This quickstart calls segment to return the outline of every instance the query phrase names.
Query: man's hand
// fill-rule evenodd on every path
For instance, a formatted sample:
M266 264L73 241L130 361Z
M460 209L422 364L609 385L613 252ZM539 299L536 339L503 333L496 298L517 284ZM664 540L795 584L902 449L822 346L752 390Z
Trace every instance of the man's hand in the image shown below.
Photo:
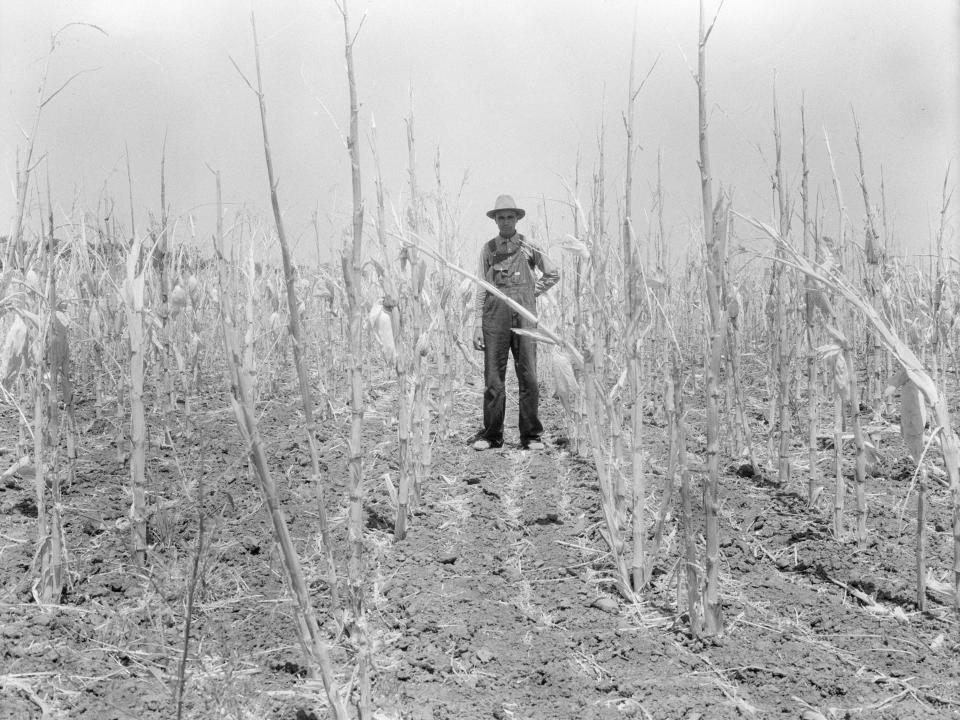
M485 343L484 345L482 326L478 324L475 328L473 336L473 343L474 349L480 351L485 349Z

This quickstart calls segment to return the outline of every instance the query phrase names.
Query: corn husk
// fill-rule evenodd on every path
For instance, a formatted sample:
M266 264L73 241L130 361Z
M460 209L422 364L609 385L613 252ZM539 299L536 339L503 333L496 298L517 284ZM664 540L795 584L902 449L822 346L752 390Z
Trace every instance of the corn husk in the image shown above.
M201 340L198 334L195 332L191 334L188 345L188 355L192 358L196 357L199 351L200 347Z
M172 347L178 371L181 373L185 372L185 368L186 366L184 358L182 354L176 346Z
M850 401L849 371L845 359L842 353L837 353L834 357L834 380L837 390L845 401Z
M915 462L919 463L924 449L924 429L926 425L926 404L922 390L909 376L905 370L901 369L888 381L887 394L892 393L899 387L901 394L901 436Z
M269 325L272 332L276 334L280 333L282 329L283 325L282 319L279 313L275 311L270 314L269 320Z
M28 330L26 324L18 313L14 318L0 349L0 380L5 388L9 388L21 369L27 365L29 359L28 346Z
M736 321L740 314L740 292L735 292L731 294L730 298L727 302L727 315L734 324L736 328Z
M904 441L914 461L919 463L924 447L924 428L926 424L926 407L921 389L911 380L907 380L901 389L901 433Z
M579 385L576 379L571 361L560 347L553 346L551 357L551 369L556 393L566 414L571 417L576 406L576 399L579 392Z
M371 328L383 352L385 360L389 363L395 362L396 354L396 350L390 313L385 310L381 304L374 304L371 309L368 318Z
M39 276L35 270L31 268L25 273L24 280L25 284L31 289L38 293L41 293L40 280Z
M178 283L173 289L170 294L169 301L171 316L175 317L181 312L186 309L188 302L188 298L187 291Z
M88 331L91 338L96 342L101 341L103 336L103 319L100 311L97 305L91 305L90 311L88 317Z
M424 260L420 259L416 264L412 280L412 291L414 297L419 298L421 295L425 281L427 266Z
M187 290L190 300L194 307L198 307L202 298L202 288L197 277L191 274L186 280Z
M473 284L469 278L464 278L459 285L459 291L462 301L466 301L473 297L474 293Z

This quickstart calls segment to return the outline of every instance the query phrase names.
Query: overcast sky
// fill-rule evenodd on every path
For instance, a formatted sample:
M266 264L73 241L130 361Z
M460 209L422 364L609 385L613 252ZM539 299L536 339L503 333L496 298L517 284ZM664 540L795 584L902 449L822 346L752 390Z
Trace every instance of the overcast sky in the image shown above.
M84 71L43 110L38 139L41 181L49 171L58 221L111 197L124 224L129 225L125 152L128 147L138 231L159 211L159 171L162 140L167 135L167 191L179 238L186 239L191 215L204 243L209 236L214 183L206 164L221 171L225 200L269 220L268 193L256 100L229 61L253 75L250 9L256 10L273 152L288 233L308 258L315 245L311 216L318 212L323 246L338 246L349 219L350 170L340 131L346 129L348 108L341 18L332 0L135 0L1 0L0 5L0 176L0 227L13 224L17 148L25 149L52 32L69 22L95 23L106 35L80 25L64 30L52 59L48 88L55 89L77 71ZM496 229L483 215L500 192L512 193L529 212L521 231L548 228L551 239L569 230L565 185L572 185L579 153L583 183L596 168L601 122L606 128L608 201L615 212L625 167L624 126L634 6L638 6L637 75L657 64L637 101L636 212L649 208L658 152L662 152L667 228L672 243L682 247L700 224L695 87L687 63L696 63L697 3L693 0L368 0L351 2L353 27L366 15L355 49L362 132L368 139L374 118L387 190L397 202L406 189L406 125L413 88L419 183L434 189L434 159L438 151L444 190L452 200L466 176L461 202L463 240L469 254ZM858 229L864 210L856 183L853 111L861 121L867 178L877 202L882 168L890 223L900 244L925 251L935 228L945 170L952 162L951 187L959 176L960 14L956 0L726 0L708 47L708 93L712 108L710 130L715 180L732 189L737 207L768 220L773 162L772 107L775 84L784 127L784 161L791 189L799 185L799 107L805 96L812 187L821 191L826 206L835 206L823 132L829 133L845 203ZM362 145L369 218L373 216L373 167L367 138Z

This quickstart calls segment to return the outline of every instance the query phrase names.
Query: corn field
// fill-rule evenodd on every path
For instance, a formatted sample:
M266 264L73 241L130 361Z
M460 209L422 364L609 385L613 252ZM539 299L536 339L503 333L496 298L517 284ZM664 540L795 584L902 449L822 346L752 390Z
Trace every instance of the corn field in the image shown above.
M328 263L297 264L284 228L283 185L274 177L260 45L252 22L255 58L231 58L261 123L270 219L223 207L221 173L211 167L208 201L218 206L214 237L204 238L167 202L163 150L156 161L162 192L148 222L125 216L123 197L91 209L56 209L32 156L43 101L16 180L17 217L2 247L0 381L3 397L0 717L390 718L465 717L959 717L960 675L956 661L960 597L960 445L952 424L960 375L960 280L951 202L955 179L947 168L928 254L910 253L887 225L882 183L870 174L869 124L855 117L837 138L804 134L783 138L777 96L771 105L772 220L746 213L711 170L708 113L710 21L701 14L697 60L689 89L699 104L699 226L688 244L664 232L665 188L654 187L647 207L634 208L630 172L617 188L604 176L611 157L636 151L634 105L644 85L632 68L623 135L602 129L591 173L576 167L567 198L527 232L561 267L561 284L540 300L537 331L547 450L535 454L510 446L477 454L466 443L479 422L484 360L470 346L475 288L499 292L476 275L471 246L461 232L461 189L443 185L438 153L434 178L417 177L415 116L406 117L408 174L402 193L391 195L380 172L376 130L360 127L353 55L359 26L343 3L341 9L350 96L344 139L351 163L352 214ZM858 154L858 187L842 187L833 167L807 167L807 147L818 142ZM378 174L361 178L361 153L371 153Z

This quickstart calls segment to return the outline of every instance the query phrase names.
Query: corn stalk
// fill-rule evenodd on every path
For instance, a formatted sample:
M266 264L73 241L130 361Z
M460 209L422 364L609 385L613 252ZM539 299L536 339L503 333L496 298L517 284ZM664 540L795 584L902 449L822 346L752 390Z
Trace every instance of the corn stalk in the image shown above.
M866 295L872 305L876 306L877 287L880 281L880 268L883 258L883 252L879 243L880 238L877 230L865 175L860 123L854 114L855 136L855 143L858 155L858 173L857 177L864 203L865 217L864 248L866 265L864 282ZM871 407L878 408L881 392L879 384L881 345L870 327L866 328L866 398Z
M353 52L357 34L351 35L347 0L337 4L343 19L345 52L349 97L349 133L346 142L351 164L353 223L350 249L344 248L341 258L348 305L349 338L346 362L349 374L351 419L347 461L349 494L348 533L349 556L348 563L349 609L348 628L359 650L358 665L359 700L357 706L361 720L366 720L371 713L370 678L372 660L368 643L363 598L364 575L363 560L364 501L362 432L364 411L363 380L363 359L362 260L364 209L362 194L358 120L358 104Z
M232 393L231 404L264 500L270 516L274 537L280 551L286 582L294 601L299 641L308 660L312 676L320 675L335 720L349 720L349 714L334 676L328 650L310 599L310 595L280 502L278 490L269 470L264 444L259 432L253 390L256 375L244 358L232 297L233 289L229 281L227 263L223 250L222 205L219 173L217 173L217 228L215 240L220 288L220 323L223 335L224 347Z
M812 506L816 501L822 489L820 476L817 466L817 434L819 421L820 398L816 360L816 341L814 319L813 281L809 276L805 276L805 303L804 312L806 351L808 426L808 473L807 492L808 504ZM801 187L803 251L805 257L813 258L815 252L811 242L813 234L809 212L809 171L807 157L807 141L805 115L805 107L801 104L800 112L801 122Z
M960 613L960 442L953 428L945 394L939 391L936 385L908 345L898 337L873 306L858 293L833 263L812 264L790 245L779 238L775 230L756 220L740 216L781 244L786 251L787 257L784 261L840 295L857 311L876 333L886 349L894 356L909 379L920 389L926 401L932 408L939 433L942 452L950 489L953 509L954 558L953 567L954 611Z
M311 465L311 470L318 498L318 519L326 564L330 581L331 601L334 610L339 614L341 607L336 567L324 498L324 490L316 438L317 428L312 390L303 353L305 345L296 290L296 278L282 219L270 147L267 123L267 111L262 82L260 55L254 16L251 12L251 22L254 45L257 84L255 90L248 80L247 85L257 94L259 108L266 168L270 192L271 206L280 245L288 311L288 327L292 345L292 352L304 416L306 436ZM321 394L325 399L324 407L330 406L321 379Z
M774 264L773 270L775 301L775 321L773 349L777 379L777 412L776 424L779 443L777 452L778 464L778 481L783 487L789 483L791 476L791 467L789 455L791 424L789 409L791 366L789 330L787 312L788 303L785 279L780 264ZM774 176L780 237L789 238L792 211L783 177L781 129L778 104L774 93L775 172ZM771 432L774 419L771 414Z
M639 8L635 8L628 91L627 111L624 120L626 135L626 173L624 187L624 206L622 227L624 311L628 331L625 337L626 345L628 384L628 405L630 409L631 432L630 455L632 502L632 558L631 577L633 590L638 590L646 584L645 565L645 539L646 491L647 487L642 444L643 418L644 409L643 404L642 345L641 338L638 334L643 306L638 293L646 293L646 287L642 286L639 250L633 230L632 199L633 162L636 149L634 141L634 115L635 101L655 66L655 62L639 85L634 89L637 13Z
M686 441L687 437L681 375L678 362L674 361L671 368L671 381L668 385L668 391L672 389L673 398L671 403L667 402L668 410L672 410L673 418L672 433L676 438L677 471L680 477L681 516L684 540L684 564L689 624L693 637L700 637L703 632L702 599L700 579L700 568L697 549L697 529L693 514L691 479L687 460Z
M414 395L413 365L409 357L415 353L411 342L403 340L400 291L402 282L391 261L386 234L385 203L382 177L376 140L376 129L375 124L371 130L371 143L376 169L377 216L376 235L382 255L383 265L377 267L383 292L382 303L371 310L371 324L387 360L396 373L398 386L397 432L398 446L398 476L397 509L394 526L394 534L397 539L405 539L411 490L414 483L414 464L411 445ZM408 305L411 299L405 295L403 304Z
M144 325L145 264L142 260L142 239L136 235L126 257L126 277L121 292L127 320L127 334L129 353L130 465L132 503L130 512L132 560L137 566L144 568L146 561L146 482L145 473L146 451L146 429L143 397L144 387L144 363L147 346Z
M722 196L713 207L712 186L707 128L706 73L706 45L716 21L716 16L708 29L705 24L704 5L701 0L699 18L698 63L696 79L698 91L699 161L701 184L705 256L705 286L709 309L709 322L705 362L707 446L707 473L703 490L706 546L705 581L703 599L704 624L703 633L708 636L720 634L723 628L722 610L719 593L719 428L720 392L719 386L720 364L728 319L725 297L726 234L728 223L728 205Z

